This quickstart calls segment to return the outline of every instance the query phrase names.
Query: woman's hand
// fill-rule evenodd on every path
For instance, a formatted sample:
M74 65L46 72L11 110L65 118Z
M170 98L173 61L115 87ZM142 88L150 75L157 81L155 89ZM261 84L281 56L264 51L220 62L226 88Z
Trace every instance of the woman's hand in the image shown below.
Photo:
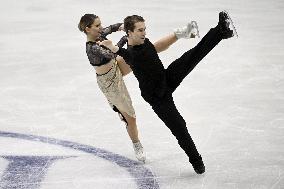
M125 31L124 28L124 24L123 24L119 27L118 31Z
M114 46L111 40L106 40L99 42L99 44L100 46L104 46L111 50L114 54L115 53L119 50L119 47L118 46Z
M112 47L113 45L111 40L102 40L104 41L100 41L99 44L100 46L104 46L108 48Z

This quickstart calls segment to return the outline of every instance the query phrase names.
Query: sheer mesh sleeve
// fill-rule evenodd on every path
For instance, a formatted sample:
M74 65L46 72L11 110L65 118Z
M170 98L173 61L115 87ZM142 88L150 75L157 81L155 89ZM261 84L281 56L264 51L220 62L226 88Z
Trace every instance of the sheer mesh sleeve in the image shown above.
M123 24L121 23L116 23L118 24L114 24L109 26L105 28L104 27L102 31L102 35L105 39L106 37L106 36L112 33L113 32L114 32L118 31L119 27Z
M121 48L122 47L127 43L127 36L126 35L122 37L117 44L117 46Z

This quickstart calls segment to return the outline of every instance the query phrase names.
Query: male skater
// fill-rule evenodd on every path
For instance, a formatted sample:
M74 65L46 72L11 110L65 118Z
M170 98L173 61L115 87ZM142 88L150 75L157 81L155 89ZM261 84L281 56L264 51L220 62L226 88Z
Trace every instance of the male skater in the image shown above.
M223 39L232 38L236 32L231 19L226 11L219 12L219 21L217 26L209 30L209 31L195 47L185 53L179 58L170 64L168 68L165 70L153 44L145 36L145 20L140 16L135 15L126 17L124 20L124 28L127 34L128 40L128 46L127 50L123 48L113 45L111 41L107 40L100 43L110 49L110 50L124 58L127 64L129 64L134 74L138 81L141 92L141 96L149 103L154 111L171 131L178 141L179 145L185 152L189 158L189 161L197 174L201 174L205 172L205 167L203 163L201 155L199 154L193 141L187 129L185 121L176 108L173 99L172 94L182 81L207 54ZM234 28L230 30L230 24Z

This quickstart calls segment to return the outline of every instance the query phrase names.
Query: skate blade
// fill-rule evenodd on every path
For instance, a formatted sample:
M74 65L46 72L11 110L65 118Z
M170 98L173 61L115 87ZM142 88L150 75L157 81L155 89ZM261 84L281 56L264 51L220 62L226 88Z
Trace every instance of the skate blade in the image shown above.
M227 15L230 23L230 25L232 28L234 36L236 36L238 38L239 37L237 31L231 18L229 14L226 10L223 10L223 13L224 11Z
M200 38L199 31L199 29L196 21L191 21L191 23L192 27L196 29L196 33L197 32L195 36L198 36L196 37Z
M145 164L146 162L146 160L138 160L139 162Z

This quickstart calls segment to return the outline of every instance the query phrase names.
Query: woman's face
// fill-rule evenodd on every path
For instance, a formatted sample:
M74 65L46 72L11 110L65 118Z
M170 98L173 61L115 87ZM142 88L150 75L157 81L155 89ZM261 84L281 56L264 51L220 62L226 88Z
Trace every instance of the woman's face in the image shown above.
M97 38L101 36L102 28L103 30L100 19L98 18L96 18L93 23L90 27L86 27L86 29L87 35L91 36L93 38Z

